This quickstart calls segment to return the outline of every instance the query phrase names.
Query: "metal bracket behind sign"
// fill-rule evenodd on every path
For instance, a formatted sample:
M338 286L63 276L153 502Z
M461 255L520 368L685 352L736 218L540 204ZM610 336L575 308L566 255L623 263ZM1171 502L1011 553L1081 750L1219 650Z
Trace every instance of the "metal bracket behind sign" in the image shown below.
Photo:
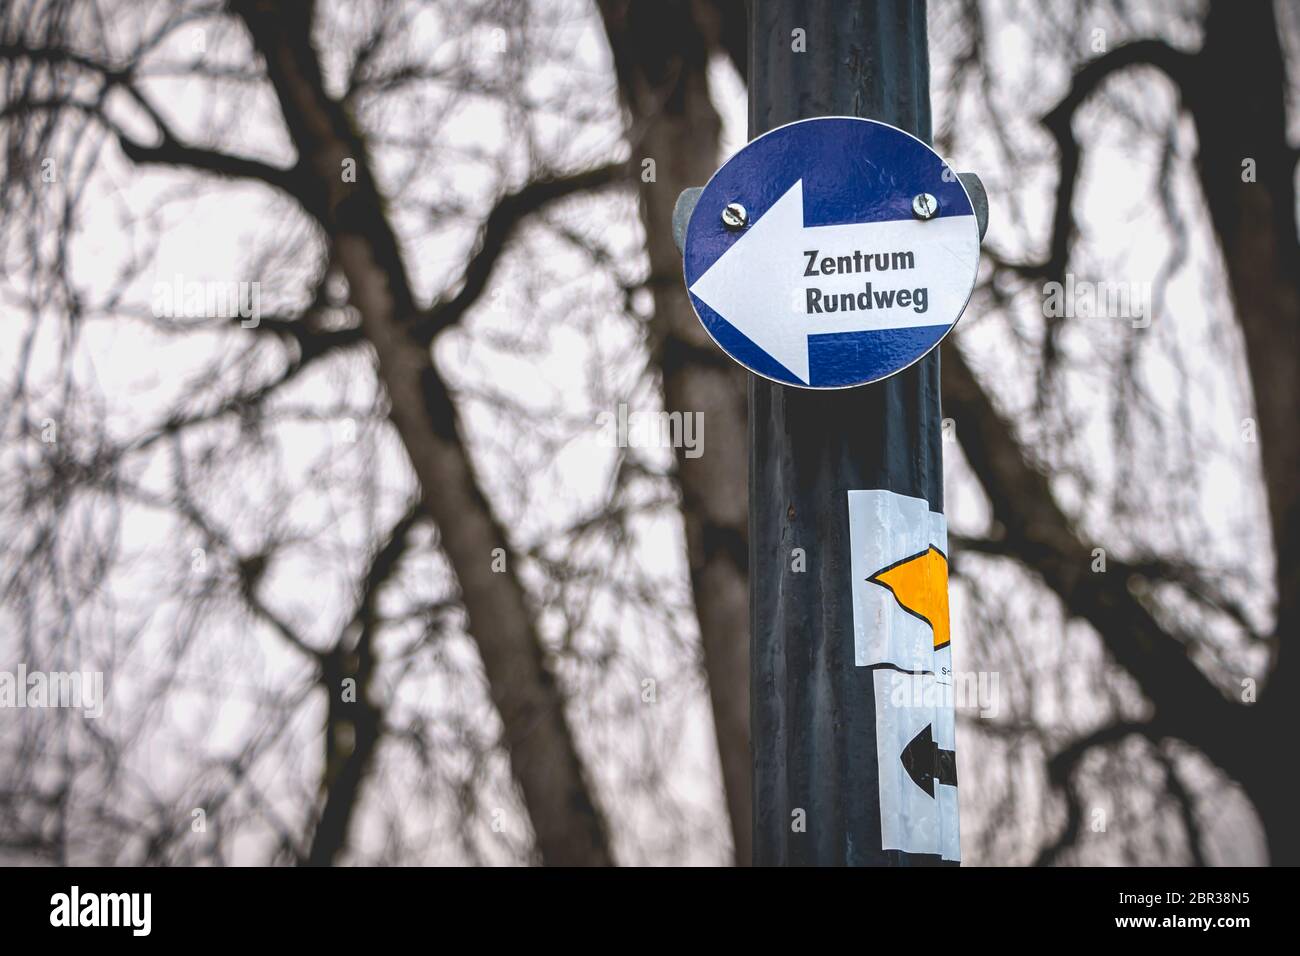
M683 191L676 201L672 217L672 226L673 238L679 252L684 252L685 236L691 215L703 191L703 187L692 187Z

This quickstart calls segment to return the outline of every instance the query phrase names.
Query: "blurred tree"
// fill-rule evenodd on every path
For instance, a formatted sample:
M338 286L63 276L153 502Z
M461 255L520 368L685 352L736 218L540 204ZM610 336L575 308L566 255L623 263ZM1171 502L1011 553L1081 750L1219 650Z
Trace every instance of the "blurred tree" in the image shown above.
M4 657L33 667L105 670L114 705L101 721L27 710L0 726L9 774L0 793L0 846L22 859L105 862L268 861L648 862L749 860L748 641L744 376L704 337L685 296L668 222L679 190L705 182L737 121L746 27L740 0L311 3L16 0L0 11L0 262L7 406L2 415ZM1275 863L1300 857L1287 798L1296 622L1300 278L1288 74L1300 53L1300 23L1290 5L1166 2L1146 12L1109 0L1060 5L944 0L931 6L938 147L988 184L994 212L980 287L943 359L958 668L1002 677L999 699L967 709L961 732L965 858L975 862L1255 861L1246 794ZM595 443L593 421L619 404L704 415L708 441L701 456ZM148 287L196 277L257 281L261 315L144 307ZM1152 277L1145 315L1050 309L1054 288Z
M1277 22L1268 3L1241 8L1219 1L1204 12L1204 42L1196 54L1177 49L1161 37L1125 38L1109 50L1102 23L1118 22L1118 35L1134 32L1124 7L1085 3L1040 17L1070 24L1069 40L1093 43L1054 53L1075 66L1066 93L1041 119L1057 145L1057 185L1046 258L1038 262L990 249L994 268L984 288L1003 309L1010 294L1001 283L1066 283L1079 230L1075 206L1084 146L1073 129L1077 113L1111 75L1146 66L1161 71L1172 81L1199 134L1196 170L1226 267L1259 420L1261 463L1276 561L1274 625L1260 634L1237 608L1222 571L1161 541L1138 542L1131 556L1096 568L1097 542L1063 506L1049 478L1054 462L1036 458L1019 435L1014 417L998 406L957 345L945 347L944 403L969 469L986 498L991 520L981 536L962 540L965 548L1015 560L1055 594L1066 614L1089 623L1114 661L1134 679L1147 706L1143 718L1118 717L1059 744L1047 763L1051 781L1066 792L1066 825L1039 854L1046 861L1081 838L1082 806L1073 772L1090 752L1132 736L1189 743L1245 788L1260 815L1274 862L1294 862L1300 855L1293 814L1288 812L1276 757L1294 720L1283 639L1296 632L1300 475L1296 411L1300 406L1300 285L1294 190L1296 151L1287 141L1286 75ZM640 3L623 1L600 5L640 149L671 158L671 189L644 187L642 205L659 319L667 330L683 315L681 338L698 337L667 240L672 195L706 180L717 160L704 43L745 72L742 3ZM1030 161L1014 153L1001 105L989 93L997 82L990 30L1008 30L1009 14L990 27L986 3L940 4L933 32L962 44L951 101L962 106L968 82L1009 156L1004 182L1023 174ZM1233 619L1248 640L1268 644L1272 661L1258 705L1245 672L1196 663L1195 648L1211 639L1189 623L1170 619L1162 585ZM1044 309L1038 412L1050 401L1066 322ZM709 368L707 342L702 350L682 348L662 361L668 407L686 407L672 382ZM714 433L743 434L745 418L735 403L708 406ZM709 507L685 490L684 509L699 541L708 541ZM747 755L747 737L738 721L734 732L720 735L724 766ZM1164 169L1159 195L1172 222L1174 256L1186 243ZM708 652L707 608L719 596L706 586L698 558L692 564ZM1192 858L1204 859L1194 808L1184 812ZM1117 370L1129 395L1142 385L1131 353ZM728 672L710 667L716 715L726 695L715 685ZM1196 18L1195 8L1168 8L1169 24ZM1189 799L1172 769L1167 792L1180 803ZM690 489L689 462L681 461L681 481ZM1268 170L1267 180L1246 174L1257 168ZM733 819L749 811L732 802ZM705 488L723 484L701 476Z

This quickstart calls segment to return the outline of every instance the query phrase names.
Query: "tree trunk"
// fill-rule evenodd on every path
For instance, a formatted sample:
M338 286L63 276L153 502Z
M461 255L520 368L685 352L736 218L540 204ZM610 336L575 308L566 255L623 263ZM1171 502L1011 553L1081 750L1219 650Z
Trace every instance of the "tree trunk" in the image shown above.
M671 214L680 190L705 184L718 163L720 121L710 99L707 77L709 46L689 2L602 0L600 5L624 101L632 116L634 167L644 158L655 160L655 177L640 184L640 201L655 309L652 332L667 410L703 414L703 453L692 459L679 447L676 458L692 585L735 852L735 862L747 866L751 856L751 768L749 747L747 477L745 374L714 345L696 317L684 290L681 257L672 239Z
M1272 864L1300 865L1300 833L1283 766L1293 749L1288 738L1300 721L1300 533L1300 243L1297 239L1295 172L1297 153L1287 142L1286 73L1272 4L1215 1L1207 13L1204 45L1184 92L1198 130L1198 172L1221 248L1245 348L1258 418L1258 440L1276 558L1277 605L1273 670L1256 706L1259 780L1244 780L1264 820ZM1253 164L1254 178L1247 175L1247 165Z
M441 546L459 582L471 634L479 650L492 697L501 718L512 769L531 820L542 860L549 865L605 865L611 862L604 820L591 795L565 714L562 694L549 670L522 584L510 556L508 543L479 487L447 387L413 330L419 314L394 231L385 216L383 199L369 169L364 143L340 105L325 93L316 54L311 45L312 4L281 5L264 0L240 0L236 5L263 57L299 158L297 173L314 199L310 208L332 240L335 257L349 284L351 303L359 311L363 332L377 353L380 377L391 401L390 413L420 483L423 507L439 529ZM343 181L343 161L355 162L355 181ZM493 571L494 555L507 555L505 571Z

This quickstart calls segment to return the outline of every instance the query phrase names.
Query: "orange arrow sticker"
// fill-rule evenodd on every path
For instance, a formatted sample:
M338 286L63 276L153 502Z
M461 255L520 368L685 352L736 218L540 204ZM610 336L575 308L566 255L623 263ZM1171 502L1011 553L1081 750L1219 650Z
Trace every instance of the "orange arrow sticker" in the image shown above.
M903 610L929 624L932 630L935 650L948 646L950 642L948 591L948 562L945 554L931 545L924 551L896 562L872 574L866 581L882 586L892 593L896 601Z

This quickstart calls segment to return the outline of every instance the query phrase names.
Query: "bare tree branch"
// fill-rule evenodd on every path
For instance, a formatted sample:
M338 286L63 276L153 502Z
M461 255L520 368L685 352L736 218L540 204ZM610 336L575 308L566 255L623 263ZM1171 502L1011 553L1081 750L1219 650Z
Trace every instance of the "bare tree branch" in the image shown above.
M561 177L537 179L497 200L480 231L475 251L465 269L457 292L433 306L419 320L413 335L423 344L430 344L438 333L459 321L464 314L483 294L499 261L515 232L523 221L555 202L576 194L587 193L618 182L628 174L628 164L613 163Z
M462 439L455 407L426 347L411 333L419 312L397 240L368 162L365 144L340 105L326 94L311 36L313 3L287 9L263 0L241 0L235 4L266 63L286 124L315 187L326 199L321 212L366 335L375 348L391 405L390 414L421 483L423 506L439 528L442 546L457 576L470 623L503 724L513 768L528 807L542 858L549 863L604 864L611 862L603 818L594 801L565 716L563 699L547 664L528 599L510 555L510 547L479 485ZM356 163L356 182L345 182L339 171L349 158ZM504 568L493 570L496 556L504 557Z
M371 685L374 674L377 605L381 591L397 571L409 543L411 533L424 516L418 501L412 504L392 528L384 544L373 553L353 619L335 647L325 655L319 681L328 701L321 789L324 799L305 863L314 866L332 865L346 844L350 825L357 807L360 790L383 734L384 711L371 698Z

